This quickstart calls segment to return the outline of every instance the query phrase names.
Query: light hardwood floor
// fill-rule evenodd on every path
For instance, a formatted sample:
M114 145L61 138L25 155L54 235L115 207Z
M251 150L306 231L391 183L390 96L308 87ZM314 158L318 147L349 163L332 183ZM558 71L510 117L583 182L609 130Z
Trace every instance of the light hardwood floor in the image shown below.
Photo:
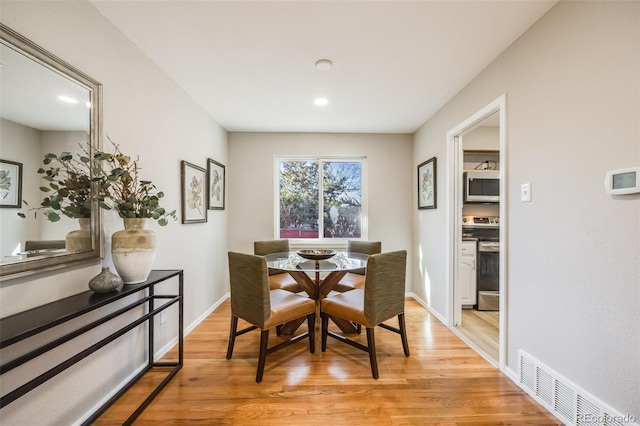
M457 330L495 361L497 365L499 355L499 311L480 311L473 309L462 309L462 325L458 326Z
M321 356L310 355L306 340L267 357L264 379L259 385L255 383L259 335L256 331L237 337L233 359L226 360L230 310L228 300L223 304L185 338L185 366L136 421L134 425L323 425L521 425L526 424L561 425L557 420L506 377L473 351L413 299L406 299L406 318L411 357L404 358L399 335L380 328L376 329L380 380L372 380L367 354L329 338L327 351ZM147 375L93 424L99 425L120 425L164 375L154 372ZM272 333L270 345L281 339ZM357 338L366 340L364 332Z

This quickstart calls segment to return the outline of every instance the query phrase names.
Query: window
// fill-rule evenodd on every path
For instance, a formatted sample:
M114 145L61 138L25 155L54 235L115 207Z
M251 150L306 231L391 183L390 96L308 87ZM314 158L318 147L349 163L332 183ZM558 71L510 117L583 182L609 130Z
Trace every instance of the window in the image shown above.
M364 213L363 194L363 159L276 158L278 190L276 204L277 208L276 219L278 226L277 237L291 239L332 239L361 238L363 234L363 217Z

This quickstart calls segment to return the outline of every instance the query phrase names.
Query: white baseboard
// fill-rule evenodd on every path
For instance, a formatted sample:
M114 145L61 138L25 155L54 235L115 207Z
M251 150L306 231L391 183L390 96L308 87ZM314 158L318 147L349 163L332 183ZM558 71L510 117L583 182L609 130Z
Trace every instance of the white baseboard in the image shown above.
M444 317L439 313L431 308L426 301L425 301L419 297L414 293L410 292L407 292L405 296L410 297L417 301L420 305L424 307L427 311L438 319L442 324L446 326L446 318Z

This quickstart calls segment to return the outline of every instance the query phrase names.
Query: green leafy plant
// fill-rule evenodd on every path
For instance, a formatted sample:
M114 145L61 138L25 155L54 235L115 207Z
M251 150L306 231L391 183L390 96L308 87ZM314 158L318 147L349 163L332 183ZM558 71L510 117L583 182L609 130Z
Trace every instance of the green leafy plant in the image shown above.
M109 139L113 147L113 153L109 153L100 151L94 154L93 180L98 188L100 207L109 210L115 210L121 218L150 218L158 221L159 225L164 226L168 224L168 218L177 219L176 210L169 212L160 206L160 199L164 197L164 193L158 190L151 181L139 179L139 172L138 157L134 160L120 151L119 145Z
M34 218L40 210L50 222L58 222L61 218L61 214L70 218L87 218L91 216L92 187L89 175L89 167L90 159L86 151L75 155L69 152L63 152L58 155L49 153L44 156L43 163L50 167L44 168L39 168L37 172L46 183L38 188L46 195L42 200L39 207L28 209L34 212ZM24 213L18 212L19 217L26 217ZM30 205L23 200L26 206Z

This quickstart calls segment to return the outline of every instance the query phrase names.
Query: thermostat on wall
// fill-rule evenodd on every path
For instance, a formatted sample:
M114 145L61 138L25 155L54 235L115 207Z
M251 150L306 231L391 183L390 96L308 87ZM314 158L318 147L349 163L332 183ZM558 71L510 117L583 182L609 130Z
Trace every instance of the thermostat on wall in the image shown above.
M619 195L640 193L640 166L636 167L626 168L608 171L605 176L605 189L608 194Z

